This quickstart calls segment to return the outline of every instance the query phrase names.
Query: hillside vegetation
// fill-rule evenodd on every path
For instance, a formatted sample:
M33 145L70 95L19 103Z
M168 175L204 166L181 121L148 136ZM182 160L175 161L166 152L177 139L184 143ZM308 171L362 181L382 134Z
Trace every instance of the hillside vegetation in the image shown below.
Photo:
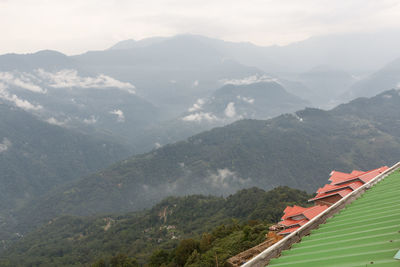
M5 104L0 101L0 168L1 172L0 179L0 225L4 226L5 222L9 222L13 220L12 214L36 198L45 194L59 185L67 183L94 172L130 154L127 148L112 142L82 134L57 126L42 121L22 110ZM1 239L10 232L1 227L0 232Z
M109 262L112 257L119 254L124 255L141 263L148 262L151 255L153 261L160 261L160 250L164 255L171 254L171 260L164 259L165 263L171 263L181 266L187 261L187 253L191 254L194 250L179 254L179 249L183 249L185 242L192 242L198 249L198 260L207 262L217 254L221 263L229 257L262 241L268 224L278 221L286 205L299 204L305 204L309 196L306 192L284 187L279 187L267 192L257 188L244 189L226 198L220 197L196 195L181 197L169 197L159 203L149 210L140 212L115 215L107 215L87 217L63 216L52 220L47 224L26 236L3 254L0 266L79 266L96 262ZM189 238L194 241L181 241ZM225 246L230 243L230 247Z

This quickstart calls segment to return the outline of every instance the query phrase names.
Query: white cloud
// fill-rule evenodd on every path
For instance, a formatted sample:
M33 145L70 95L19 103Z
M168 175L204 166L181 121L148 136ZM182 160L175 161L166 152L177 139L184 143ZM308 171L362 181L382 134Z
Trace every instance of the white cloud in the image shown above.
M238 99L243 101L249 104L253 104L255 100L253 98L247 97L243 97L239 95L238 94L237 99Z
M194 81L192 86L195 87L199 86L199 82L200 81L196 80Z
M293 113L290 115L292 115L301 122L303 122L303 118L299 117L297 113Z
M205 121L209 122L216 121L217 119L217 117L211 113L199 112L197 113L191 114L186 116L181 119L184 121L191 121L198 122Z
M35 111L39 110L43 108L41 105L35 105L26 100L20 99L17 95L13 94L11 94L6 90L6 86L4 84L0 83L0 99L3 99L10 102L14 103L16 106L25 110L35 110Z
M109 112L109 113L117 116L117 121L119 122L123 122L125 121L125 117L123 111L119 109L116 109Z
M392 98L392 95L385 94L384 96L383 94L383 98L389 99Z
M236 173L226 168L223 169L218 169L217 172L212 174L207 177L206 181L216 188L228 188L233 185L237 184L241 184L242 185L251 181L251 179L245 179L238 177Z
M47 119L46 122L48 122L50 124L60 126L64 126L68 121L69 120L60 121L53 117L51 117Z
M155 149L158 149L162 147L163 146L159 143L157 141L154 145Z
M88 118L83 119L83 122L86 124L95 124L97 122L97 118L93 115L92 115Z
M194 103L192 107L188 109L189 112L193 112L196 111L201 110L204 104L205 104L205 100L203 99L198 99L195 104Z
M2 82L10 86L14 86L28 90L32 92L38 93L42 93L42 94L46 93L46 90L35 84L31 81L31 77L32 78L29 74L25 73L19 73L19 77L15 77L18 75L10 72L0 72L0 82Z
M231 118L235 117L236 113L235 104L234 102L230 102L226 107L224 111L224 113L227 117Z
M44 69L39 69L35 71L37 75L49 83L49 86L55 88L69 88L73 87L86 88L117 88L125 91L131 94L135 94L135 86L130 83L126 82L122 82L115 79L111 77L101 74L95 77L83 77L79 76L77 71L72 69L64 69L54 73L45 71Z
M237 85L248 85L256 83L265 82L274 82L279 83L279 80L270 76L266 75L253 75L240 79L225 79L221 80L222 83L226 85L228 84Z
M1 144L0 142L0 153L7 151L11 146L13 144L8 140L10 139L4 138L3 139Z

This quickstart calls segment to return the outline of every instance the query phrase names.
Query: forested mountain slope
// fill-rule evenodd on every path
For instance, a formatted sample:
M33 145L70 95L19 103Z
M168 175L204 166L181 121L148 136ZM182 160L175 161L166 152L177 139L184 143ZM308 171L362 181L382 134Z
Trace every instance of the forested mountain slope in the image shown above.
M394 163L400 156L400 110L396 108L400 100L399 91L391 90L370 99L359 99L329 111L314 109L307 109L265 121L253 120L244 120L194 136L184 141L162 147L153 151L124 160L102 171L87 177L51 193L27 209L19 219L23 222L37 223L45 218L51 218L61 214L87 215L101 212L132 211L148 207L167 196L174 195L201 194L226 195L234 192L239 189L255 186L265 189L269 189L281 185L285 185L313 191L325 182L328 174L334 169L345 171L353 169L368 169Z
M225 260L226 256L259 242L263 239L268 224L276 222L280 217L286 205L305 204L309 196L306 192L285 187L279 187L267 192L257 188L253 188L242 190L226 198L211 196L196 195L181 197L168 197L150 209L142 212L86 217L63 216L52 220L47 224L26 236L4 253L0 260L0 266L20 266L32 264L36 266L80 266L102 259L106 260L118 253L122 253L137 260L141 263L148 262L150 256L155 250L164 249L166 253L176 247L181 240L189 238L200 239L204 236L208 237L206 244L202 244L202 253L210 250L211 258L215 259L211 249L232 233L236 233L230 242L234 242L243 235L244 226L248 224L252 226L260 224L257 228L254 237L243 240L243 244L238 244L230 251L218 252L221 263ZM202 235L205 231L209 233Z
M10 219L10 213L31 202L35 198L43 195L53 188L84 176L129 155L129 150L121 145L95 138L44 122L24 111L0 102L0 167L1 171L0 180L0 220L1 224Z

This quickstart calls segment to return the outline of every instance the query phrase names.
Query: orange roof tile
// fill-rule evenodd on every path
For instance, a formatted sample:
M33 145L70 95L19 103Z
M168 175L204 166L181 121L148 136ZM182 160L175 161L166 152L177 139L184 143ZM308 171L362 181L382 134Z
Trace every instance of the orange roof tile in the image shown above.
M291 233L295 231L301 227L299 225L298 227L294 227L288 228L284 230L279 232L278 235L286 235Z
M329 193L324 193L318 194L313 198L308 201L313 201L315 200L324 198L329 197L335 195L341 195L339 196L343 197L352 192L353 192L353 189L349 188L345 188L345 189Z
M285 219L287 220L280 221L278 224L288 227L292 226L297 225L301 226L307 223L309 221L306 219L301 220L297 220Z
M351 181L358 180L362 181L363 183L367 183L381 173L385 171L385 170L389 168L386 166L384 166L373 170L371 170L360 175L354 175L354 176L343 179L340 182L339 180L334 183L332 181L332 184L339 185L345 183L347 183Z
M354 175L347 173L345 173L337 171L332 171L330 175L329 181L330 180L332 184L345 180L354 176Z
M318 205L311 207L304 211L303 214L308 220L310 220L328 208L328 206L324 205L323 206L319 205Z
M283 220L290 217L297 215L302 213L306 208L304 208L300 206L294 205L293 207L289 206L286 207L284 211L284 215L282 217Z

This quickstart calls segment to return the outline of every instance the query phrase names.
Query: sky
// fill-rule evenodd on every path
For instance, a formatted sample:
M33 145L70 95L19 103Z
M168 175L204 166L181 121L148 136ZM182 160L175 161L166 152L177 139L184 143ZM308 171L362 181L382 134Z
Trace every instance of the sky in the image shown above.
M82 53L89 50L104 50L121 40L132 39L137 40L154 36L168 36L189 33L238 42L251 42L258 45L283 45L320 35L357 32L369 32L400 27L400 1L396 0L0 0L0 54L9 53L28 53L46 49L57 50L69 55Z

